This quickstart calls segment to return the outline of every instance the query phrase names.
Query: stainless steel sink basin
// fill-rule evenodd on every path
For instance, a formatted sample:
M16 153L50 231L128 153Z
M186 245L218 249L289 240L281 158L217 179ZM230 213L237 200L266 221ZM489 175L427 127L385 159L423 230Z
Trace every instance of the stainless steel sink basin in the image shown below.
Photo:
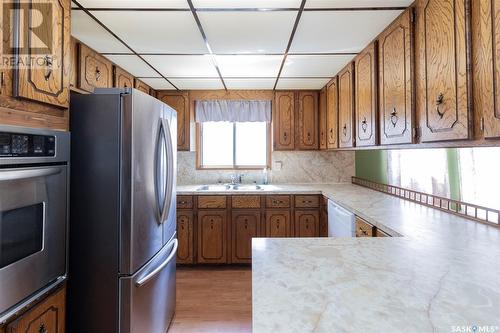
M198 188L197 191L226 191L230 189L231 188L230 185L205 185Z
M241 185L235 185L233 186L233 190L249 191L256 190L261 190L263 189L261 186L253 184L254 185L243 185L239 184Z

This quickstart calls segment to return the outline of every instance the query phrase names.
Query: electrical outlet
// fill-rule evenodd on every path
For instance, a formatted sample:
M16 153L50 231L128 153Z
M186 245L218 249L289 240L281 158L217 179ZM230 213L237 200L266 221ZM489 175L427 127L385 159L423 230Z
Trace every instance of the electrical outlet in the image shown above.
M273 164L273 169L276 171L280 171L282 169L283 163L282 161L275 161Z

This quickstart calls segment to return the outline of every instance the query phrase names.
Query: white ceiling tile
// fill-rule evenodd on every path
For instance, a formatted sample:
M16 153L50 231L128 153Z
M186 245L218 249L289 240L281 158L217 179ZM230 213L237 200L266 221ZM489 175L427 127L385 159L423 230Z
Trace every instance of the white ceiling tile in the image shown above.
M94 15L138 53L206 53L207 49L191 12L139 11L92 11Z
M181 55L183 56L175 55L143 55L144 58L164 75L168 77L217 77L218 75L210 55Z
M135 55L104 55L109 59L116 64L131 74L136 77L159 77L161 76L157 73L142 60Z
M130 50L126 47L83 11L72 11L71 28L71 35L85 44L86 44L95 50L102 53L105 52L130 52Z
M288 89L298 89L296 90L305 89L315 89L315 90L323 88L330 80L329 78L317 79L316 78L312 79L300 79L280 78L277 85L276 89L281 89L279 90Z
M297 13L296 11L275 11L273 12L199 12L198 14L210 45L214 53L283 53L289 40Z
M239 79L229 78L225 78L224 80L228 89L273 89L276 79L274 78L249 78Z
M368 8L381 7L406 7L410 5L414 0L307 0L305 8L363 8L370 7Z
M210 89L208 90L220 89L224 89L222 82L219 78L195 78L197 79L189 78L169 78L170 81L180 89L183 90Z
M280 77L332 77L337 73L350 61L355 57L352 55L289 55L286 60Z
M219 0L193 0L193 5L197 8L299 8L302 0L239 0L235 1Z
M312 11L303 13L291 47L290 52L303 52L307 53L318 52L359 52L402 12L397 10L378 10L376 11Z
M175 90L175 88L163 78L141 78L139 79L148 85L152 88L156 90Z
M186 0L79 0L79 3L86 8L177 8L175 9L182 8L188 9L189 8L188 4Z
M223 78L224 77L276 77L279 71L283 56L257 55L219 55L215 57Z

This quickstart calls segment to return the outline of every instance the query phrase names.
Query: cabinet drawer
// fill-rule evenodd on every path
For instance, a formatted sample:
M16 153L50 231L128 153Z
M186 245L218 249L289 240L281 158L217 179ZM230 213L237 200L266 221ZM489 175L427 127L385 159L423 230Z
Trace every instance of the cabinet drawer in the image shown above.
M177 196L177 208L180 209L189 209L193 208L193 197L191 196Z
M215 208L219 209L222 208L226 208L226 197L224 196L199 196L198 199L198 208Z
M260 196L232 196L232 207L235 208L259 208L261 207Z
M373 231L374 227L370 224L362 219L356 216L356 237L373 237Z
M290 206L290 196L288 195L281 195L279 196L267 196L266 199L266 207L271 208L289 208Z
M315 195L299 195L295 196L295 207L300 208L315 208L319 207L319 196Z

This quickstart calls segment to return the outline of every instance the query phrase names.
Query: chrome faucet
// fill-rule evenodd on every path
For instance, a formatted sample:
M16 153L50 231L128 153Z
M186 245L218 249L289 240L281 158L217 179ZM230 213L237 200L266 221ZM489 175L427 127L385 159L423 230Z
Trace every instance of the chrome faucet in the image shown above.
M243 175L238 173L234 174L233 173L230 177L231 181L230 184L233 185L240 184L242 183L242 179Z

